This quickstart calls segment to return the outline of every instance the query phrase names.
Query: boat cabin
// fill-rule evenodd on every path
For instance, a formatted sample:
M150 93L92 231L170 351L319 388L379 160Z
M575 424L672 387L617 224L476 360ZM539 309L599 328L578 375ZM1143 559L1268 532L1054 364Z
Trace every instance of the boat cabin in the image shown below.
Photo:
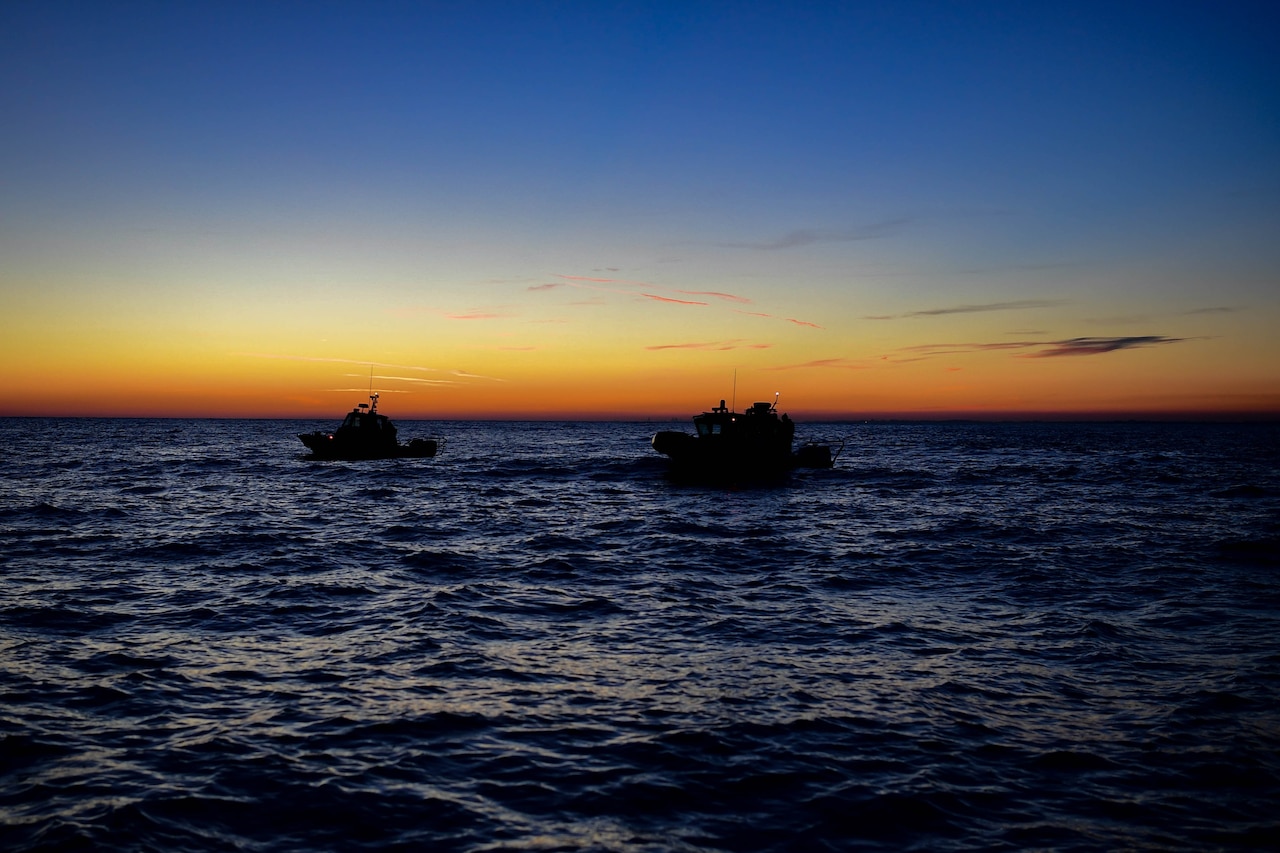
M698 435L703 438L721 435L738 435L776 436L784 439L789 443L794 433L794 425L788 415L777 416L776 405L766 402L757 402L741 414L730 411L721 399L720 405L693 418Z

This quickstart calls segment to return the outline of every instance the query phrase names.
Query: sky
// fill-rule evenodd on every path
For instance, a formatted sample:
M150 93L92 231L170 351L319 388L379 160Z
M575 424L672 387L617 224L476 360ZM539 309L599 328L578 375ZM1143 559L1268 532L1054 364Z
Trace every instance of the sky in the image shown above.
M1280 6L1269 2L678 2L46 2L6 0L0 13L0 415L339 417L374 390L392 418L683 418L727 400L738 408L780 395L779 409L808 418L1280 415Z

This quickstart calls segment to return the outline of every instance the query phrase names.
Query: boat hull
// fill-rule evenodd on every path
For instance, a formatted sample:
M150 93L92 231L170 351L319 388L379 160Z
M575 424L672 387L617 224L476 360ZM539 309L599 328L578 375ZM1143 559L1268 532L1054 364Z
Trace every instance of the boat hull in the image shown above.
M390 443L371 443L345 440L336 433L316 432L297 436L311 452L313 458L323 460L350 461L399 458L427 458L436 456L442 442L438 439L413 439L408 444Z
M697 436L675 431L663 431L654 435L651 441L653 449L669 457L669 472L674 479L731 482L764 482L785 480L795 467L819 467L812 464L816 459L808 455L803 459L791 452L790 440L773 437L743 437L735 439L727 436ZM827 464L820 467L830 467L829 457Z
M671 461L671 475L678 479L725 480L729 482L752 482L756 480L781 480L798 467L831 467L835 464L830 447L825 444L807 444L792 453L790 435L692 435L671 430L655 433L652 440L653 448Z

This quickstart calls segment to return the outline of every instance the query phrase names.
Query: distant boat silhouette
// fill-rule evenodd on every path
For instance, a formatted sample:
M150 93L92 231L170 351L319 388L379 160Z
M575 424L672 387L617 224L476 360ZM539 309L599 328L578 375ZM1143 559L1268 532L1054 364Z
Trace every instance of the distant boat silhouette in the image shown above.
M775 479L784 477L796 468L831 468L840 450L833 453L830 445L809 443L793 451L795 425L788 415L778 415L775 403L758 402L742 413L731 411L722 399L718 407L693 417L696 435L675 431L659 431L650 441L655 450L669 457L671 474L678 478L737 481Z
M399 444L396 428L387 417L376 412L378 393L372 393L369 404L361 403L348 413L340 427L330 432L322 431L300 434L299 438L312 452L312 458L324 460L354 460L434 457L443 446L444 439L436 437L416 438L405 444Z

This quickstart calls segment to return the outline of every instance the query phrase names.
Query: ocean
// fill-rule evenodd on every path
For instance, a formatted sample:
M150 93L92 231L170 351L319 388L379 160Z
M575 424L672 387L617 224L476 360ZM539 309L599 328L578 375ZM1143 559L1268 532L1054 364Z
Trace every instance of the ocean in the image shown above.
M739 489L669 483L648 439L667 423L400 422L400 439L437 433L448 440L439 457L352 463L307 461L296 435L337 421L0 419L0 848L11 851L428 851L1227 850L1280 847L1280 425L1155 423L799 423L796 439L845 439L834 469L801 471L786 484Z

